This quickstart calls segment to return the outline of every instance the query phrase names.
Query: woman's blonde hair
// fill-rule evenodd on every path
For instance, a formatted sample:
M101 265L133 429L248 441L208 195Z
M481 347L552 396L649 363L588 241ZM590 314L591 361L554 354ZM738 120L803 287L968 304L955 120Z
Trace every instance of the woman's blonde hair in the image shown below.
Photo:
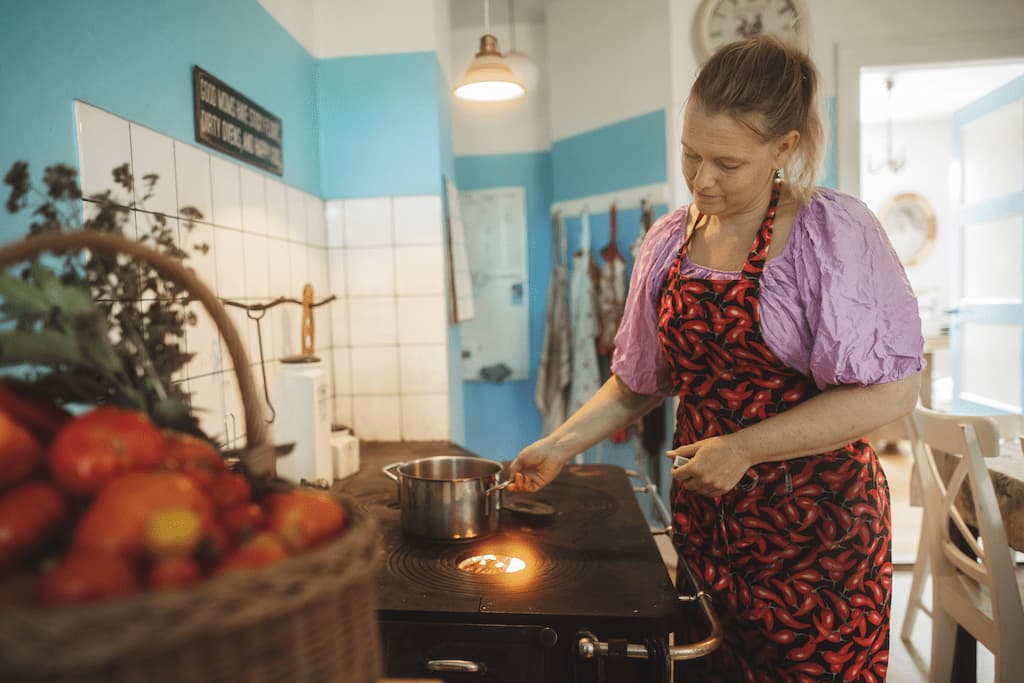
M715 52L703 66L689 94L698 100L709 114L726 114L737 118L768 142L794 130L800 133L799 142L783 169L784 175L800 204L807 204L813 193L823 154L824 130L818 106L818 71L807 55L771 36L758 35L748 39L727 44Z

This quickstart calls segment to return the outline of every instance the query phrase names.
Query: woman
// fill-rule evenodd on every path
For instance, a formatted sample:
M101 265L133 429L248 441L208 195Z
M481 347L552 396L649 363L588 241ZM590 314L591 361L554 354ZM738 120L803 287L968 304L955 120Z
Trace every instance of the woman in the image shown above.
M817 103L818 72L806 56L772 38L761 36L722 47L704 66L690 92L682 135L683 171L694 202L661 219L649 232L634 268L625 316L617 334L612 378L555 432L525 448L512 464L514 490L536 491L553 479L567 460L659 404L665 395L679 395L673 456L690 459L673 470L673 522L677 551L703 581L723 622L726 637L719 651L693 665L699 681L884 680L887 663L891 580L889 490L874 450L861 436L912 411L918 395L923 345L916 303L905 275L877 220L856 198L813 186L823 138Z

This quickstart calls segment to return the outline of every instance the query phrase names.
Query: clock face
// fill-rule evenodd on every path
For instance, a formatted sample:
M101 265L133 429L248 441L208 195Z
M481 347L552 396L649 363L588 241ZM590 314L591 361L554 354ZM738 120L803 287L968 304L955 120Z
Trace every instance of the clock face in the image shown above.
M903 264L908 266L920 263L927 254L936 236L936 227L934 215L930 206L922 196L912 193L904 193L893 198L880 215L880 221L893 247Z
M719 47L728 43L764 33L773 35L801 49L806 49L807 18L802 0L704 0L698 11L695 26L695 46L699 57L704 60Z

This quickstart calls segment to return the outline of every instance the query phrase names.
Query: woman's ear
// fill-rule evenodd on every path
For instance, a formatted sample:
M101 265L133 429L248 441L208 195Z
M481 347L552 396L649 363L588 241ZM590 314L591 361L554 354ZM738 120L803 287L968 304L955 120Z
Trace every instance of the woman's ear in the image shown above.
M780 168L785 166L792 154L799 144L800 138L800 133L796 130L792 130L777 139L774 167Z

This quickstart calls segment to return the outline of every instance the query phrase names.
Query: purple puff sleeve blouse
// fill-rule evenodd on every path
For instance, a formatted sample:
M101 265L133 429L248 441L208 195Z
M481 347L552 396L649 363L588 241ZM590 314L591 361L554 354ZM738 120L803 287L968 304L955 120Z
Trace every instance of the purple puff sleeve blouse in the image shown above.
M798 210L789 238L781 253L767 261L761 280L760 311L762 330L767 345L783 363L813 378L819 388L843 384L868 385L898 380L919 372L923 366L923 338L917 304L904 270L877 219L860 200L836 191L818 188L809 205ZM623 318L617 334L611 370L636 393L659 394L657 376L664 363L661 344L657 336L657 300L663 280L681 247L687 224L687 205L661 218L648 232L635 263ZM740 273L712 270L687 260L683 264L684 275L702 279L737 279Z

